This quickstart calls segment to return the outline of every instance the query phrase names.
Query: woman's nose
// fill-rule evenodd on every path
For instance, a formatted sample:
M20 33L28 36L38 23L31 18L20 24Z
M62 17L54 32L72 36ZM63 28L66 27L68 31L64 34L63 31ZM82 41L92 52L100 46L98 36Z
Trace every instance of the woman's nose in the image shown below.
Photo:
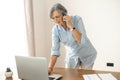
M55 17L54 22L57 23L58 21L57 17L56 19Z

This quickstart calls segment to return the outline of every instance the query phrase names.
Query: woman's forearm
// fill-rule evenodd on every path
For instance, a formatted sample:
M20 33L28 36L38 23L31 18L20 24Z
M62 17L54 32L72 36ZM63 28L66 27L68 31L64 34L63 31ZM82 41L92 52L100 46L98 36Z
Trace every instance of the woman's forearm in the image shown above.
M73 25L73 23L70 28L71 31L75 39L78 43L81 41L82 35L79 31L78 33L78 31Z
M81 42L82 34L80 33L75 29L71 31L75 39L78 43Z
M49 68L52 69L53 69L54 66L57 60L57 56L53 55L51 55L49 64Z
M64 18L66 21L67 26L71 31L75 39L78 43L81 42L82 34L76 29L75 28L72 22L71 17L67 15L67 16L64 17Z

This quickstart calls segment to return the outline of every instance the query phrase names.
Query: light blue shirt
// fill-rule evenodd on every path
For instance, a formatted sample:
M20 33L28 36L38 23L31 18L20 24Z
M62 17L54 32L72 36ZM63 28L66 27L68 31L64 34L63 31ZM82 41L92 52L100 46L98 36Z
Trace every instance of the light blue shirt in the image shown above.
M80 43L77 42L74 37L72 33L68 27L66 30L61 26L56 24L53 28L52 31L52 42L51 55L61 56L60 55L60 50L59 52L60 46L60 42L64 44L65 45L66 53L66 64L70 65L74 68L77 64L79 58L80 60L85 67L86 65L86 67L94 63L94 61L96 57L97 52L96 51L95 49L88 38L86 34L86 33L81 17L77 16L71 16L72 22L75 28L82 34L82 38Z

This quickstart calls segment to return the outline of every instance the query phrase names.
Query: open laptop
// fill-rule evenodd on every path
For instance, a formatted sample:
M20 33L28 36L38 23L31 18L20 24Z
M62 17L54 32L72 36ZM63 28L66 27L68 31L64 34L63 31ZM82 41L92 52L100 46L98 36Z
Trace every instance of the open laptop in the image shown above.
M62 75L58 74L56 74L48 75L48 71L47 60L45 57L31 57L19 56L15 56L16 63L18 75L19 79L26 80L53 80L54 79L55 80L62 77Z

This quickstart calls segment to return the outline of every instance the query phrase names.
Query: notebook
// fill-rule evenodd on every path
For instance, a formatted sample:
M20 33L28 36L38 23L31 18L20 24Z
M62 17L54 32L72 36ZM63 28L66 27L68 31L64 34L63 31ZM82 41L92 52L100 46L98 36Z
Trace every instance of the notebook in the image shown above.
M62 77L62 75L58 74L54 74L48 75L48 71L47 60L45 57L33 57L19 56L15 56L17 70L19 79L26 80L53 80L54 79L55 80Z

